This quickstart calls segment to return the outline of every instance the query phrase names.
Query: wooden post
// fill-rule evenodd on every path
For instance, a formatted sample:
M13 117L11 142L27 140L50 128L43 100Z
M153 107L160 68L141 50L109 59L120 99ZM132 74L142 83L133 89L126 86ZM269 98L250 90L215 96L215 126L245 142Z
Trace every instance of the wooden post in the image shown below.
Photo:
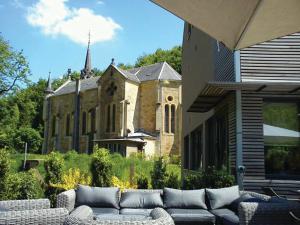
M25 170L27 157L27 142L25 142L25 146L24 159L23 169Z

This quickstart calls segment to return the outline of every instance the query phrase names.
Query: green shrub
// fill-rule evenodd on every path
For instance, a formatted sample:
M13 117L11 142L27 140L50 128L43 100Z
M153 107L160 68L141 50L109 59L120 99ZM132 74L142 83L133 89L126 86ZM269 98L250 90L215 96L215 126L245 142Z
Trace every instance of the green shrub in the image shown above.
M67 160L71 160L77 157L78 157L78 152L74 150L69 150L68 152L64 154L64 159Z
M51 152L46 158L44 164L45 172L45 180L46 188L45 193L47 197L51 202L52 206L55 206L56 202L56 197L60 190L56 188L51 186L51 184L56 184L61 182L62 180L63 173L64 169L64 160L61 154L57 152Z
M0 149L0 199L4 198L3 197L3 194L5 190L6 186L6 184L8 176L10 169L10 162L9 158L10 158L8 150L4 149Z
M5 192L5 196L4 198L8 200L17 199L33 199L42 198L43 196L43 191L41 185L35 176L30 171L28 172L22 172L10 174L7 179Z
M172 164L180 165L181 163L181 156L179 155L171 155L169 158L169 163Z
M6 148L10 148L12 147L12 143L11 143L12 141L9 134L6 132L4 132L0 131L0 149Z
M208 167L205 171L201 170L194 173L190 173L185 175L183 181L183 189L191 189L212 188L220 188L227 187L231 186L235 184L235 179L233 175L230 175L226 169L217 170L213 167Z
M26 141L28 145L28 152L32 153L36 153L40 152L42 141L43 140L39 132L36 130L32 128L26 127L22 127L15 131L14 140L14 146L17 151L22 152L23 152L25 144Z
M160 189L164 188L166 179L167 177L167 168L166 164L161 156L158 160L154 161L153 169L150 174L151 174L151 184L153 189Z
M177 174L175 174L172 170L167 176L166 182L165 183L165 187L174 188L176 189L180 188L180 182Z
M92 155L91 169L92 177L92 182L95 186L102 187L106 187L111 186L112 176L113 175L112 170L112 164L109 152L107 149L101 148L97 148L99 147L95 145L94 152Z
M140 189L148 189L149 187L149 183L148 178L144 175L140 175L137 179L137 188Z
M46 184L54 183L58 183L61 182L62 176L63 174L64 160L61 154L57 152L51 152L46 158L44 162L45 172L46 170L45 180Z

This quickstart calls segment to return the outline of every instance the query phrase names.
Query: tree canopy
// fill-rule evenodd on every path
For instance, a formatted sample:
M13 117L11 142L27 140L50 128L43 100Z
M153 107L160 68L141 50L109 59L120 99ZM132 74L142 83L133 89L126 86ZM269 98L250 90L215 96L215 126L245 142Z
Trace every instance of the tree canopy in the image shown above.
M28 76L30 72L28 63L26 59L23 55L22 51L15 51L9 44L1 35L0 37L0 96L1 96L7 93L12 90L12 89L20 86L20 84L27 84L29 80L28 81Z

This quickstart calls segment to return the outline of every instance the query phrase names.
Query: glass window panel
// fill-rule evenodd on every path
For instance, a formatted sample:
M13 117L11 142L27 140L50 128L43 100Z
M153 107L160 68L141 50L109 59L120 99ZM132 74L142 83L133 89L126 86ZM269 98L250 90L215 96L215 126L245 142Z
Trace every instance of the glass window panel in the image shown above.
M266 177L270 178L285 179L296 179L300 177L300 167L299 134L299 108L298 103L283 102L265 102L263 108L263 119L264 123L263 126L264 138L265 160Z

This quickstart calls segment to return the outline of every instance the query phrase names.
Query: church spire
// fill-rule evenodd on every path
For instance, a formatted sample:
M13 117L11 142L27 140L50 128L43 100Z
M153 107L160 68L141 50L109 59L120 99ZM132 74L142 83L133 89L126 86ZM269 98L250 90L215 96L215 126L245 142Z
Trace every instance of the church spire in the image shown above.
M51 94L55 91L52 90L51 81L51 72L49 72L47 84L47 88L45 89L45 93L47 94Z
M89 31L89 36L87 49L85 63L84 68L81 72L81 78L89 78L92 74L91 58L90 47L90 33Z

